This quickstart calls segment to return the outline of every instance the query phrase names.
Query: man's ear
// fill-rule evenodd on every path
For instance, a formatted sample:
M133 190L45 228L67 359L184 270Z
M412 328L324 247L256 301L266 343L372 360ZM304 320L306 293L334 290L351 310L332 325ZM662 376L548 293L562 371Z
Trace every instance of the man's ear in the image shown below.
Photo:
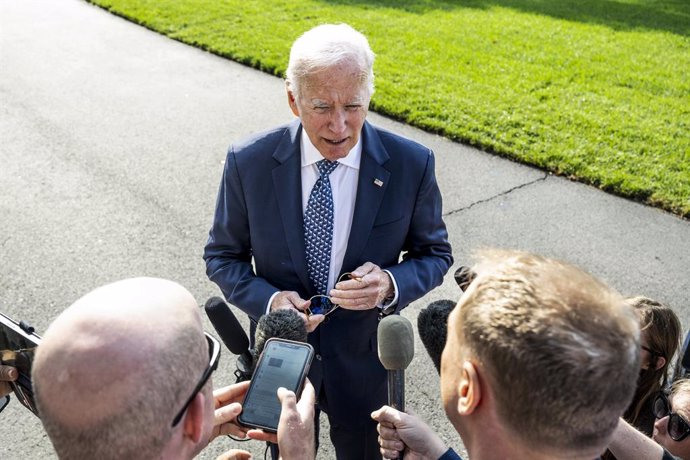
M204 430L205 409L206 405L205 397L202 392L198 392L186 412L183 419L184 436L189 438L196 444L201 442Z
M457 410L459 415L468 415L472 413L480 402L482 396L479 379L479 375L475 366L471 361L463 361L461 377L458 384L458 405Z
M288 102L290 107L292 111L295 116L299 117L299 111L297 105L296 98L292 90L288 89L287 88L287 92Z

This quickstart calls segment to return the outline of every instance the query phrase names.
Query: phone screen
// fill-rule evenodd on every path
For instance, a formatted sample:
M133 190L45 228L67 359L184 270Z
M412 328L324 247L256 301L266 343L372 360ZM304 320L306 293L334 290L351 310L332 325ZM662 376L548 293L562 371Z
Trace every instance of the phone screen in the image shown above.
M31 368L35 352L40 342L40 337L35 334L30 334L24 331L13 321L4 315L0 314L0 363L17 368L19 376L15 382L10 382L15 394L22 404L35 414L38 415L33 396L31 380Z
M243 409L238 419L241 424L264 429L276 433L281 411L281 406L277 394L278 388L283 387L299 394L309 369L314 352L312 346L306 343L273 338L268 340L251 381L250 387L243 403Z

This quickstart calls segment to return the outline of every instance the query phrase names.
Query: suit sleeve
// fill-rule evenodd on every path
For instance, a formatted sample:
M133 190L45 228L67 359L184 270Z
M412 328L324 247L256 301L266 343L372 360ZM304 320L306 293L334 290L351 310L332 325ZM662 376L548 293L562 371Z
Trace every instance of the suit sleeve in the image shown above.
M206 265L206 272L210 280L217 284L228 301L242 310L256 321L264 312L270 297L279 290L262 278L256 276L252 264L252 250L247 209L241 178L238 172L235 154L232 147L228 154L217 198L214 219L203 255Z
M399 264L389 267L383 267L391 272L398 284L399 292L397 311L425 295L434 288L442 283L444 277L453 262L448 235L442 215L442 199L435 175L435 164L433 152L429 151L424 174L417 193L417 197L413 208L410 226L403 250L402 260Z

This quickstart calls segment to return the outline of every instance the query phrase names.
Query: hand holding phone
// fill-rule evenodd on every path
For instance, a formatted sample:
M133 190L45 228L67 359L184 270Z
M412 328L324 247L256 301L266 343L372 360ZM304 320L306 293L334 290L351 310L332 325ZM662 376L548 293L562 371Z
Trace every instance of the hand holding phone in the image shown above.
M23 323L17 323L0 312L0 365L8 366L15 368L18 374L16 380L7 382L14 392L18 400L33 413L38 416L38 412L35 404L31 381L31 368L35 352L41 340L40 336L34 333L32 328Z
M252 378L243 405L243 409L237 420L244 426L261 429L276 434L281 413L281 403L277 395L278 388L282 387L293 392L299 397L313 358L314 350L310 344L282 339L272 338L267 341Z
M277 394L281 404L281 411L277 434L255 429L247 432L248 437L255 440L277 443L281 454L286 458L297 458L305 460L315 459L314 424L315 390L307 378L304 385L302 393L299 399L293 392L280 387Z
M16 368L10 366L0 365L0 398L5 396L12 392L12 388L9 382L16 380L18 376Z

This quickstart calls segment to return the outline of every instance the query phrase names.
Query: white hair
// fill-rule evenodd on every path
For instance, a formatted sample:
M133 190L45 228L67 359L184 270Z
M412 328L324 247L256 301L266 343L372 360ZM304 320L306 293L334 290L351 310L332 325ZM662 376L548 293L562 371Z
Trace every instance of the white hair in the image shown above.
M346 24L324 24L315 27L301 35L292 45L286 76L286 83L288 88L295 96L299 98L300 90L306 76L313 72L331 67L340 63L353 61L357 63L360 69L360 79L367 89L370 97L374 92L374 80L373 65L375 56L365 36Z

